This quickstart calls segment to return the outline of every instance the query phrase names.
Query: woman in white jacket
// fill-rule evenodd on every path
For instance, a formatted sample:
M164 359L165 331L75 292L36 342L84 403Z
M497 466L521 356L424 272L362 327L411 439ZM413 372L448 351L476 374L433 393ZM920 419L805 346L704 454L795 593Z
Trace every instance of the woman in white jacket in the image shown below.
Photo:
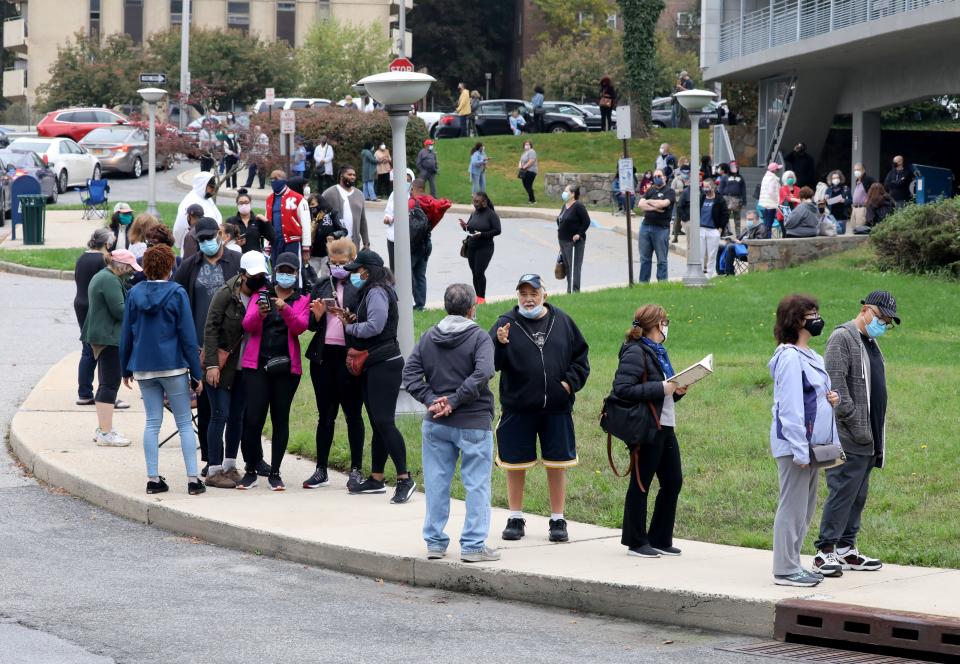
M783 167L775 162L771 162L768 166L761 183L758 204L761 210L763 224L766 228L766 238L772 237L772 229L773 225L776 220L776 215L779 204L779 196L781 183L777 173Z

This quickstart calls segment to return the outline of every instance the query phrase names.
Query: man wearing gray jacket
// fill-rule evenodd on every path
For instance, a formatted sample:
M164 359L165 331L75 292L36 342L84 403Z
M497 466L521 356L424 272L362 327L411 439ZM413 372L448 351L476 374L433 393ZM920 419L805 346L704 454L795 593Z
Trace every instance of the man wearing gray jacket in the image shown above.
M494 398L488 384L495 373L493 341L474 321L477 294L468 284L452 284L445 290L444 303L447 316L434 327L426 331L407 360L403 373L403 384L408 393L427 407L422 426L422 456L426 509L423 533L429 560L445 557L450 538L444 531L450 512L450 487L459 457L461 461L461 477L466 493L466 515L460 539L461 558L463 562L499 561L501 553L486 546L490 520Z
M872 291L861 303L861 309L856 318L835 328L826 345L825 363L833 388L841 397L835 411L838 433L846 458L845 464L826 470L826 477L829 493L823 510L814 568L826 576L839 576L846 570L872 571L882 568L882 561L860 554L856 542L867 497L870 473L874 467L881 468L884 462L885 422L887 399L884 359L876 340L895 325L900 325L895 298L888 291Z

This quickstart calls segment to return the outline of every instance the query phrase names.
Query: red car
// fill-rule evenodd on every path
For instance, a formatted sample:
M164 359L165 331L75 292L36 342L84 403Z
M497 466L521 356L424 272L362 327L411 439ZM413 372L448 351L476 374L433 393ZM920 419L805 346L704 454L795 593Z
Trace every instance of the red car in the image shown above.
M66 137L78 142L88 133L95 128L127 123L128 119L124 116L111 110L102 108L73 108L54 111L47 114L37 125L38 135L44 137Z

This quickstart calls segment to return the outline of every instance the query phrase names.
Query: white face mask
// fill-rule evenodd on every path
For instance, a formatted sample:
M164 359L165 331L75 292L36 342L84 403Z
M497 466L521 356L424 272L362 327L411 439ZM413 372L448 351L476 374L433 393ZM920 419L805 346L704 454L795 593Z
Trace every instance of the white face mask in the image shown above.
M664 337L664 341L666 341L668 337L668 334L669 326L663 325L665 326L661 326L660 330Z
M385 144L381 144L379 147L380 150L384 150L386 148Z
M857 170L853 172L854 177L859 179L862 176L862 172Z
M247 214L251 213L252 205L248 203L246 204L238 204L238 212L241 214Z

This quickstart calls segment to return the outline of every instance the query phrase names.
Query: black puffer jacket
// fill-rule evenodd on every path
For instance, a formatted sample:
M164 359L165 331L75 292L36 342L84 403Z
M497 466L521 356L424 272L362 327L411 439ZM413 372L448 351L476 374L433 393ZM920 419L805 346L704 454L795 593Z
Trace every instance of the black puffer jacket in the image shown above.
M619 354L619 364L614 378L612 392L618 398L634 403L649 401L654 405L658 418L661 417L665 395L663 383L666 378L654 350L641 341L628 341L622 345ZM675 393L674 400L679 401L683 396ZM646 381L642 380L646 370Z

